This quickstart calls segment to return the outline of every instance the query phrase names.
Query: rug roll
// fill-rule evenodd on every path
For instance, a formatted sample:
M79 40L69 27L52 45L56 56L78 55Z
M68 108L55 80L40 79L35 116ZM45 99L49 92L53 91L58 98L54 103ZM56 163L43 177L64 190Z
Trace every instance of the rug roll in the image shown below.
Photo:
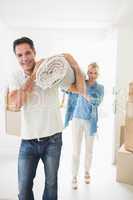
M51 88L60 83L62 84L62 88L64 86L65 88L70 86L71 84L75 82L75 77L74 72L70 65L64 57L63 54L58 55L54 56L45 59L43 63L40 66L37 71L36 76L36 84L42 88L43 89Z

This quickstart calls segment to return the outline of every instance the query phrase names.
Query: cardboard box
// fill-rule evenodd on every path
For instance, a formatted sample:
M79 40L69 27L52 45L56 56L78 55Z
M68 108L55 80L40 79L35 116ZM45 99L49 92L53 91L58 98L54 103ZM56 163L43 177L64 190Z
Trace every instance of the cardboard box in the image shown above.
M129 87L128 100L129 102L133 102L133 83L132 81L129 85Z
M133 82L129 83L129 95L132 95L133 97Z
M129 151L133 152L133 119L129 118L126 118L126 122L125 135L125 140L124 145L125 143L125 149Z
M131 102L133 102L133 95L129 95L128 97L128 101Z
M125 140L125 126L121 126L120 129L120 146L122 146L124 144Z
M17 136L20 136L21 132L20 134L21 128L21 113L20 109L16 109L12 102L12 101L8 94L9 94L9 91L7 87L7 91L5 93L5 126L6 134Z
M126 151L124 145L122 145L119 150L117 154L117 167L116 180L123 183L132 184L133 186L133 153Z
M129 100L126 105L126 118L132 118L133 120L133 102L129 102Z
M20 136L21 132L20 134L21 128L21 112L14 112L6 110L6 117L5 121L6 127L6 134L17 136Z

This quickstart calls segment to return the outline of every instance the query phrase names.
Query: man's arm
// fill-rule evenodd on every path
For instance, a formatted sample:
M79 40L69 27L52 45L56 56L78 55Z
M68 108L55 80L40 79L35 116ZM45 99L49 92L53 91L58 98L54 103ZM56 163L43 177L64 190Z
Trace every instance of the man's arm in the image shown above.
M29 95L32 91L33 89L34 81L36 78L36 72L40 65L43 61L43 59L41 59L41 60L37 62L32 74L31 75L26 81L19 89L11 91L7 94L7 99L8 109L13 111L15 110L19 110L25 103L26 102Z
M27 99L29 93L31 93L33 88L33 80L30 78L28 78L25 83L25 84L20 87L21 88L16 90L10 91L8 92L7 97L7 101L8 109L12 111L16 110L16 111L20 109L23 106Z

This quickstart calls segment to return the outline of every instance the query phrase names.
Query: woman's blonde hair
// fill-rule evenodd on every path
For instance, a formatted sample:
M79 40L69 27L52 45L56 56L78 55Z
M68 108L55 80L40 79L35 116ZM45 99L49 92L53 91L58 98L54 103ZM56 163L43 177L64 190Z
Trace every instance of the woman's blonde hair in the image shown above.
M89 64L88 67L89 68L89 67L94 68L95 68L97 72L97 76L99 76L99 65L95 62L93 62ZM86 75L86 80L88 80L87 74ZM90 69L87 69L87 73L88 73L88 70Z
M92 63L91 62L88 66L88 67L91 66L93 68L95 68L99 75L99 65L95 62Z

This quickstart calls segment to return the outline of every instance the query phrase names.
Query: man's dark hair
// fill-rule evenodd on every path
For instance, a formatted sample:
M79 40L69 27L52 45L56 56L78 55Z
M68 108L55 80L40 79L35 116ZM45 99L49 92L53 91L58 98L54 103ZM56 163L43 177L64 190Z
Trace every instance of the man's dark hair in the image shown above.
M13 42L13 49L14 53L16 53L15 49L17 45L25 43L29 44L29 45L33 50L34 48L34 44L32 40L30 38L26 37L22 37L17 39Z

